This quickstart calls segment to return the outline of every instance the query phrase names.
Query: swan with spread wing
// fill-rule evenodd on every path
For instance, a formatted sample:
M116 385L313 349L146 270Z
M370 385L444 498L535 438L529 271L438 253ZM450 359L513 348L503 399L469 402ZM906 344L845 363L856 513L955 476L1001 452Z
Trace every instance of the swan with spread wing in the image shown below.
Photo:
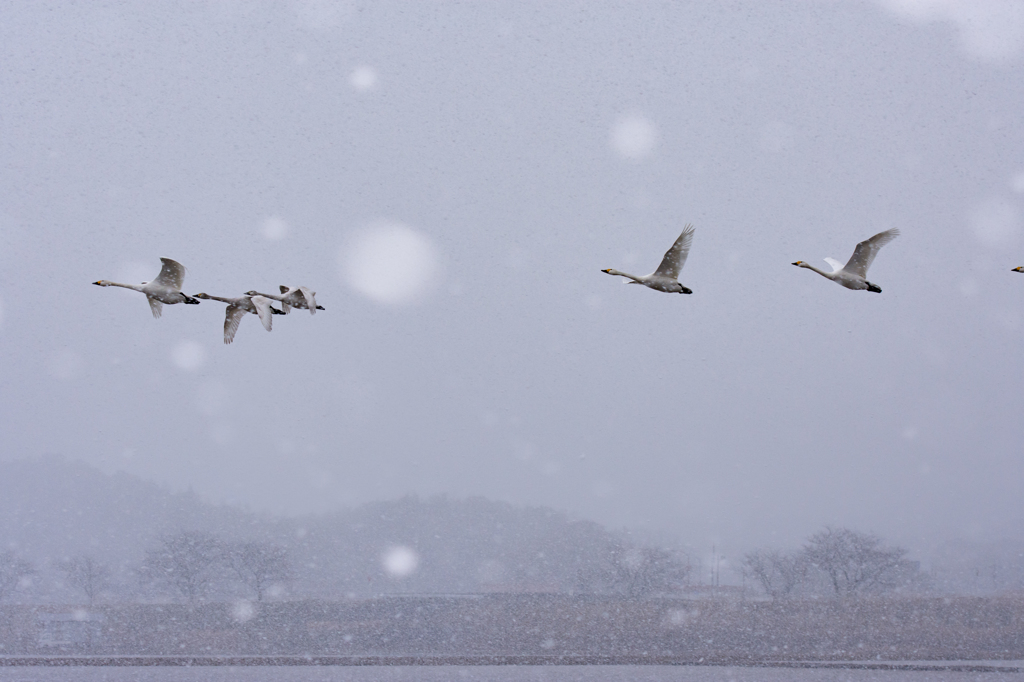
M285 313L272 307L270 299L261 296L221 297L209 295L205 293L198 293L196 298L220 301L227 304L224 326L224 344L231 344L243 316L248 313L257 315L265 328L268 332L272 330L272 315Z
M283 313L288 314L291 308L302 309L309 309L311 314L315 314L316 310L326 310L323 306L318 305L315 299L315 292L304 286L292 287L280 285L280 294L268 294L251 290L245 293L250 296L260 296L281 302Z
M637 276L609 268L601 271L608 274L627 278L629 284L641 284L658 291L669 293L692 294L692 290L682 285L678 280L679 274L687 258L690 249L695 228L688 224L665 255L656 271L648 275Z
M92 284L104 287L112 286L125 288L144 293L147 297L154 318L161 318L163 304L199 304L199 301L182 293L181 289L185 272L185 267L178 262L169 258L161 258L162 266L160 273L154 280L137 285L120 283L104 280L98 280Z
M894 228L877 234L857 244L853 254L845 266L835 259L829 258L823 259L833 268L833 272L825 272L804 261L796 261L793 265L811 270L851 290L865 290L881 294L881 288L866 279L867 272L881 247L889 243L900 234L899 230Z

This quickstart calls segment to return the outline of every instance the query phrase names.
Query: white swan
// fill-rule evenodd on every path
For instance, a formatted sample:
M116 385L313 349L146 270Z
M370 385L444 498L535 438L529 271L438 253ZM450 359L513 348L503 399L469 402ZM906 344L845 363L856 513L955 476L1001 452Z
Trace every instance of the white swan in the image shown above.
M849 289L856 290L866 290L877 293L881 293L881 288L865 279L867 271L881 247L893 240L900 234L899 230L894 228L877 234L857 244L853 254L845 266L831 258L823 259L833 268L833 272L825 272L803 261L794 262L793 265L811 270Z
M224 344L231 344L241 320L245 313L257 314L268 333L272 328L272 315L285 313L272 307L270 299L258 295L252 296L248 295L240 297L220 297L199 293L196 298L220 301L227 304L224 326Z
M640 284L659 291L670 293L692 294L692 290L684 286L677 281L679 273L687 258L695 228L691 225L687 224L672 246L666 253L661 263L655 272L649 275L637 276L611 269L605 269L601 272L627 278L629 284Z
M245 295L254 296L261 296L275 300L282 303L282 310L285 314L289 313L291 308L302 309L309 309L312 315L317 310L325 310L325 308L317 304L315 298L315 292L304 286L292 288L284 285L280 285L281 294L267 294L254 291L248 291Z
M137 285L118 283L100 279L92 284L105 287L113 286L126 288L144 293L147 297L154 318L160 318L163 304L175 304L179 303L194 304L199 304L199 301L182 293L181 288L185 272L185 268L178 262L168 258L160 258L163 264L160 272L154 280Z

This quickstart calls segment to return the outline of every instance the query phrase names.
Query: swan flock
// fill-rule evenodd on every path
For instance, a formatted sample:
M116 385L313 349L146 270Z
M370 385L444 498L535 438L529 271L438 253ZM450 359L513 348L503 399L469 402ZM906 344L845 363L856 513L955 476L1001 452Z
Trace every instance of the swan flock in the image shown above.
M891 229L877 234L857 244L853 254L845 265L832 258L823 259L832 267L831 273L821 270L801 260L791 263L796 266L809 269L849 289L881 293L881 288L866 279L867 271L881 248L901 234L898 229ZM601 270L608 274L626 278L626 284L640 284L661 292L671 293L692 294L692 290L678 282L679 273L685 263L690 250L695 229L692 225L687 224L682 232L664 256L658 268L652 274L637 276L610 268ZM1024 273L1024 266L1014 269Z
M281 285L279 295L250 290L237 297L220 297L201 293L191 297L181 291L186 269L180 263L169 258L161 258L162 268L155 279L138 285L99 280L92 284L105 287L114 286L141 292L145 295L155 318L161 318L163 304L171 305L179 303L198 305L199 299L220 301L227 305L223 330L224 344L232 343L240 323L247 313L256 315L268 332L272 330L272 315L287 315L292 308L306 310L313 314L325 308L316 302L315 292L304 286L292 287ZM867 273L881 248L900 235L900 231L894 228L879 233L857 244L852 255L845 265L831 257L823 259L832 267L831 271L824 271L802 260L795 261L792 265L810 270L848 289L881 293L882 288L867 279ZM679 275L689 255L695 231L693 225L687 224L666 253L655 271L647 275L635 275L610 268L601 270L606 274L623 277L627 284L639 284L664 293L693 294L692 290L679 282ZM1024 265L1012 270L1024 274ZM273 307L272 302L280 303L280 309Z
M181 303L199 305L200 299L220 301L227 304L223 332L223 342L231 345L241 321L247 313L256 314L267 331L272 331L272 315L286 315L291 308L309 308L311 313L325 309L315 302L315 292L304 286L294 288L280 285L281 295L260 294L255 291L248 291L245 295L237 297L222 297L201 293L189 297L181 291L186 270L179 262L169 258L161 258L162 266L160 273L154 280L137 285L102 280L94 281L94 285L106 287L113 286L125 288L146 294L154 318L161 318L163 305ZM277 309L272 306L272 299L281 302L283 308Z

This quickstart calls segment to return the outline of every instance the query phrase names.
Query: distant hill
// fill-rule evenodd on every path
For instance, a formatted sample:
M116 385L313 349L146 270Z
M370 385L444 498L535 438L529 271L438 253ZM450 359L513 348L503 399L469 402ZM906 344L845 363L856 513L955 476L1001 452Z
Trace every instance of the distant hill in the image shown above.
M148 550L157 547L162 536L185 530L205 531L225 540L256 540L286 547L295 574L280 597L337 598L378 594L501 592L571 592L585 583L592 586L596 575L615 578L610 567L630 543L624 535L547 508L526 508L484 499L414 498L377 502L325 515L275 520L232 507L212 505L190 493L175 493L125 473L109 475L83 462L50 456L42 458L0 461L0 549L12 549L38 567L34 586L21 592L22 600L57 601L72 599L74 593L62 585L58 562L71 555L90 554L113 568L116 574L109 599L136 599L145 597L134 574ZM226 580L210 598L230 598L234 590Z
M137 589L133 571L161 535L183 529L196 529L230 537L252 533L263 536L274 531L272 524L242 510L212 505L189 493L174 493L154 484L124 473L109 475L86 463L52 455L38 458L0 461L0 548L13 550L37 566L36 593L44 599L54 595L52 576L57 574L56 565L61 559L78 554L91 554L113 568L119 581L118 591Z
M608 558L624 543L624 539L594 523L569 519L566 515L547 508L524 508L478 498L457 500L442 497L425 500L409 497L395 501L371 503L353 510L311 519L303 527L307 534L291 545L308 567L307 579L316 593L461 593L485 591L566 592L573 590L580 577ZM382 565L382 558L397 546L411 549L418 559L417 570L403 578L389 575Z

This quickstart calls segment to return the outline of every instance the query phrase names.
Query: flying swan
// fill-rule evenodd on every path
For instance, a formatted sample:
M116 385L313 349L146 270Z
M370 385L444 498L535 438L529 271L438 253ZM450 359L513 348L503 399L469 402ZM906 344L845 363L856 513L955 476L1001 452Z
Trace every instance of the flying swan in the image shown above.
M325 308L317 304L315 298L315 292L303 286L293 288L282 285L279 286L281 294L267 294L254 291L248 291L245 295L252 296L261 296L278 301L282 303L282 310L284 314L289 313L291 308L302 309L309 309L312 315L317 310L325 310Z
M881 293L881 288L865 279L867 271L881 247L893 240L900 234L899 230L894 228L877 234L857 244L853 254L845 266L831 258L823 259L833 268L833 272L825 272L803 261L791 263L796 266L809 269L851 290L866 290L877 293Z
M92 284L105 287L113 286L125 288L141 292L146 295L154 318L161 318L162 304L199 304L199 301L182 293L181 289L185 272L184 266L174 260L167 258L160 258L163 264L160 272L154 280L137 285L112 282L105 280L99 280Z
M661 263L653 274L642 276L636 276L609 268L601 271L608 274L628 278L627 284L640 284L659 291L670 293L692 294L692 290L682 285L678 280L679 273L687 258L695 228L688 223L672 246L666 253Z
M247 295L240 297L222 297L214 296L203 293L198 293L196 298L220 301L227 304L224 326L224 344L231 344L241 320L246 313L257 314L268 333L272 328L272 315L285 313L272 307L270 299L257 295L253 296Z

